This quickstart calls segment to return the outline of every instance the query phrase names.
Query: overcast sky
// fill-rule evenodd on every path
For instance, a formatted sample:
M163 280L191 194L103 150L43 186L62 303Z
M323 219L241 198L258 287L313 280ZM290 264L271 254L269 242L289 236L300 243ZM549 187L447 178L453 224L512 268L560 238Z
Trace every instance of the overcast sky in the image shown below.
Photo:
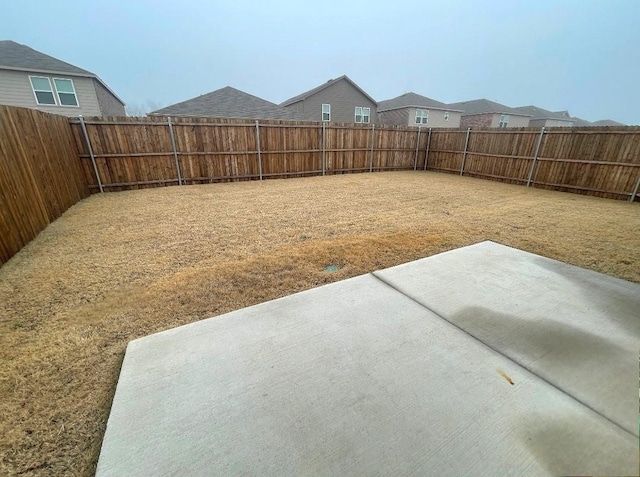
M569 110L571 114L589 120L612 119L628 124L640 124L640 0L566 1L460 1L450 0L405 2L329 0L302 2L272 0L180 1L93 0L89 1L4 0L0 14L0 39L11 39L98 74L125 102L142 105L151 101L163 107L228 85L277 103L341 75L346 74L378 101L412 91L447 103L484 97L513 107L532 104L551 110Z

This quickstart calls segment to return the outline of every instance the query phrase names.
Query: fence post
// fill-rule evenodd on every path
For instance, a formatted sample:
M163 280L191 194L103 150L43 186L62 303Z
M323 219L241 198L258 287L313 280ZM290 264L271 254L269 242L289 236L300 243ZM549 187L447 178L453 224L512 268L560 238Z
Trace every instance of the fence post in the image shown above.
M102 184L95 159L95 155L94 155L83 116L79 115L80 122L83 132L86 143L87 144L92 163L94 171L96 175L98 186L101 193L104 192Z
M375 128L375 124L372 123L371 134L371 140L370 159L370 165L369 172L372 172L373 166L373 156L374 142Z
M322 124L322 175L325 176L326 164L326 124L324 121Z
M630 202L633 203L640 187L640 174L637 180L633 191L630 198Z
M178 177L179 185L183 185L182 177L180 169L176 145L174 133L172 122L170 117L168 117L168 123L173 152L177 173Z
M426 146L425 162L424 169L426 172L427 168L427 164L429 152L431 137L432 128L430 126L428 133L427 148Z
M469 127L467 130L467 132L464 149L462 162L460 174L462 176L464 172L464 168L466 159L468 145L471 128Z
M262 165L261 156L260 137L259 126L259 121L255 119L256 137L256 143L258 159L259 173L259 180L262 181L263 179Z
M419 125L418 131L416 147L414 162L414 171L418 170L417 169L418 153L420 138L421 128Z
M545 127L542 127L538 140L535 151L531 168L530 169L527 181L527 187L529 187L531 183L535 167L538 159L543 136L545 133Z

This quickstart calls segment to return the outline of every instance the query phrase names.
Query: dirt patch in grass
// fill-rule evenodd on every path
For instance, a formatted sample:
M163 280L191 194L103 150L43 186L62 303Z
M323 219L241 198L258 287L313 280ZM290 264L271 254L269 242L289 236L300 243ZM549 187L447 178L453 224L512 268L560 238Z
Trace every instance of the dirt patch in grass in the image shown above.
M351 175L168 188L95 195L75 205L0 269L0 438L0 474L43 475L91 475L94 471L125 347L131 339L332 282L488 239L618 277L640 283L640 205L432 173L401 173ZM323 271L327 265L339 265L335 274Z

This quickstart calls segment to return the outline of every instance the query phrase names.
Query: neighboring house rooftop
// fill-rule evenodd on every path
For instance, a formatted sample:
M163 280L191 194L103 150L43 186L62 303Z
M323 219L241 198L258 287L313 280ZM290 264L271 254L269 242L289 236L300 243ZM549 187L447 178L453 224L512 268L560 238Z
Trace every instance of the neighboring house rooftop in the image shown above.
M312 95L326 88L339 81L344 80L348 81L350 83L366 97L375 104L379 104L361 88L347 76L343 75L335 79L332 79L321 85L284 101L285 102L280 103L280 106L287 106L303 100Z
M594 124L581 118L576 117L572 117L574 127L581 127L594 126Z
M555 112L544 109L533 105L524 106L512 108L523 113L527 115L530 115L533 120L543 119L562 120L571 121L572 119L568 111L559 111Z
M263 99L228 86L152 112L149 114L156 115L201 116L235 118L299 120L300 116L294 112Z
M435 109L456 112L465 112L458 109L452 109L449 105L421 95L411 92L410 92L391 99L378 102L378 112L382 112L392 110L410 107Z
M530 114L524 113L515 109L499 103L488 100L483 98L483 99L472 100L448 104L449 107L463 110L465 115L486 114L510 114L530 117Z
M93 73L60 60L40 52L29 47L10 40L2 40L0 43L0 69L5 69L38 73L44 73L70 75L95 78L98 81L119 101L124 105L124 101L115 94L103 80Z
M625 124L612 120L606 119L605 120L601 120L593 122L591 125L594 126L625 126Z

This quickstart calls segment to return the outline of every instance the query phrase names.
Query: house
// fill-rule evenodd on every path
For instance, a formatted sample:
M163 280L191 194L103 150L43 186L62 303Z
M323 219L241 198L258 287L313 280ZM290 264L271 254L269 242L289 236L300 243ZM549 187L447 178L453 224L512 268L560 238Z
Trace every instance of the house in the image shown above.
M319 86L282 102L280 106L300 114L306 119L314 121L329 121L349 123L369 123L376 122L378 103L347 76L344 75L338 78L330 80Z
M172 116L192 116L226 118L253 119L268 119L299 120L304 118L295 111L290 110L232 87L228 86L152 112L149 115Z
M612 120L606 119L604 120L599 120L592 123L591 122L591 126L625 126L625 124Z
M451 108L465 111L462 115L460 127L484 128L497 127L501 128L512 127L527 127L529 124L530 115L496 102L490 101L486 99L473 100L449 104Z
M573 125L575 127L589 127L593 126L593 123L577 117L572 117Z
M571 117L568 111L563 111L553 112L531 105L529 106L516 107L515 109L523 113L531 116L529 122L529 127L570 127L574 125L574 121Z
M35 50L27 46L11 41L0 41L0 104L37 109L50 113L72 116L125 116L125 103L95 74Z
M446 104L424 96L410 92L392 99L381 101L378 104L378 122L385 124L390 124L402 126L425 127L445 127L456 128L460 127L461 118L463 111L457 109L451 108Z

